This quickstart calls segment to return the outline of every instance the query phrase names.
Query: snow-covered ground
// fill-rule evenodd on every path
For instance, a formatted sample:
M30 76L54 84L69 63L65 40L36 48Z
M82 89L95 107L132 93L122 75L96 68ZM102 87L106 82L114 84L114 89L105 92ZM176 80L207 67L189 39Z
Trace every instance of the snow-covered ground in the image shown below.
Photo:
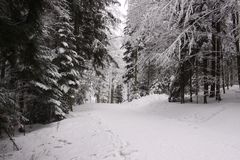
M20 135L15 138L17 144L21 147L21 151L13 151L12 146L8 139L0 142L0 160L240 160L240 91L236 86L223 96L224 101L219 103L214 102L214 100L207 105L201 104L186 104L168 103L166 95L152 95L130 103L118 104L88 104L76 107L75 112L70 115L68 119L55 123L44 126L34 126L34 130L25 136Z

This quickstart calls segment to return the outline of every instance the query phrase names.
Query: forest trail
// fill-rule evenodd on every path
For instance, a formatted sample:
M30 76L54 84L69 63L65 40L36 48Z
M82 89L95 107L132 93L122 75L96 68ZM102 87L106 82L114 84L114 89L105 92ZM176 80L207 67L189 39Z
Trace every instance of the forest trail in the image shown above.
M187 104L167 103L167 95L155 95L144 97L131 103L115 104L87 104L76 107L74 112L69 115L68 119L55 123L44 126L34 126L34 130L25 136L20 135L15 138L17 143L22 148L20 152L12 151L12 147L7 140L0 142L0 147L3 147L4 152L0 150L0 160L100 160L177 160L239 160L240 156L240 115L239 117L240 110L239 101L240 103L239 89L235 87L223 96L224 101L218 104L211 102L207 105L201 104Z

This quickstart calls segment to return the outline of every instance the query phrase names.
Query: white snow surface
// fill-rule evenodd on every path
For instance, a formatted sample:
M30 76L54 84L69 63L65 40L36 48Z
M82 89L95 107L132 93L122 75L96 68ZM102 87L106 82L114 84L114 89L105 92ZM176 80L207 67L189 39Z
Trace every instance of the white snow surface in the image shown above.
M66 50L63 48L61 46L58 50L59 53L61 54L65 53Z
M189 104L167 103L167 95L154 95L145 97L130 103L116 104L87 104L75 107L75 111L69 115L67 119L60 122L44 125L33 126L33 130L25 135L27 136L19 135L15 138L16 143L21 147L21 151L13 151L11 143L6 139L0 141L0 160L93 160L240 160L240 91L236 86L223 95L223 101L218 103L213 100L207 105L201 104Z
M33 82L35 85L36 86L44 90L49 90L49 87L41 83L37 82Z
M67 42L62 42L62 44L64 47L69 48L69 46Z

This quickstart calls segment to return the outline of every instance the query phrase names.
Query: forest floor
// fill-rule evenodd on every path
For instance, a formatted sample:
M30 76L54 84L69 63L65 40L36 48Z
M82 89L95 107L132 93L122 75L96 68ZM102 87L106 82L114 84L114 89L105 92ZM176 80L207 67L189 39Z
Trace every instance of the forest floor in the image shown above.
M212 100L207 105L201 104L189 104L167 103L167 95L154 95L141 98L130 103L116 104L87 104L75 107L75 111L70 114L68 118L60 122L54 123L47 125L39 125L33 126L33 130L25 135L27 136L19 135L15 138L16 143L20 146L21 151L14 151L10 141L7 139L0 141L0 160L240 160L240 91L236 86L223 95L223 101L219 103Z

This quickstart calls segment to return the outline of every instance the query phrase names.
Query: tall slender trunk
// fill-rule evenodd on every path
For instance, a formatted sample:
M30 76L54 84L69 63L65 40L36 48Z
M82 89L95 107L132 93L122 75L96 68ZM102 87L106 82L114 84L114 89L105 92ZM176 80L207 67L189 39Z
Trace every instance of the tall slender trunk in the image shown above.
M187 77L185 70L185 58L187 54L187 50L186 50L184 45L182 44L186 43L184 41L186 40L182 39L181 42L182 40L181 48L182 48L179 54L181 55L179 55L180 63L180 70L179 77L180 75L179 79L180 77L179 81L180 85L179 83L180 91L180 100L181 104L185 103L185 87L187 83L185 79L187 79L184 77Z
M192 74L193 76L192 71L192 65L190 71L189 77L190 75L190 80L189 84L190 90L190 102L193 102L193 97L192 94L193 96L192 92L193 88L192 90Z
M133 91L134 99L136 99L139 93L138 92L138 63L137 65L138 61L138 48L133 52L135 52L134 59L135 57L134 62L134 78Z
M220 85L220 79L221 67L221 63L220 65L221 61L221 37L220 39L221 26L220 22L217 22L216 26L217 34L218 32L216 42L217 43L216 48L217 61L215 62L217 63L216 66L216 99L217 101L221 101Z
M227 63L227 64L225 72L226 73L225 76L226 86L229 91L229 87L230 83L229 84L230 80L229 82L230 78L229 80L230 73L229 75L230 69L229 70L230 67L229 66L230 64L228 59L226 63Z
M114 103L114 79L112 78L111 92L111 103Z
M185 94L184 96L185 92L184 94L185 90L184 73L184 64L182 61L180 64L180 96L182 105L184 102L185 104Z
M233 87L234 75L234 65L233 58L231 58L230 63L230 78L229 76L230 80L230 86Z
M100 98L100 92L98 90L98 93L96 95L96 99L97 103L101 103Z
M130 84L129 83L131 82L127 82L127 99L129 103L130 101Z
M147 84L148 82L147 87L147 95L151 94L150 93L150 77L151 79L150 75L151 65L150 59L148 63L148 67L147 80Z
M224 64L223 51L221 54L221 67L222 73L221 71L222 75L221 73L222 77L222 82L223 94L227 93L226 92L225 87L225 71L224 66L225 68Z
M239 36L239 14L237 10L235 13L232 13L232 18L234 30L235 43L237 55L237 62L238 78L238 82L240 88L240 46L239 41L240 43Z
M211 77L212 75L211 86L210 95L211 99L213 97L215 97L216 83L215 84L216 74L216 51L215 53L216 49L216 37L213 33L212 38L212 43L213 49L212 47L211 67Z
M196 58L196 65L195 63L196 67L196 101L198 105L199 101L199 97L198 95L199 89L199 80L198 82L199 78L199 70L198 61Z
M109 85L108 92L108 98L107 102L110 103L111 103L111 90L112 84L111 86L112 80L112 73L110 79L109 77L109 82L108 87Z
M203 70L204 76L203 80L204 86L204 103L206 104L207 103L208 91L208 82L207 75L208 77L207 71L208 63L208 59L206 55L204 55L203 62Z

